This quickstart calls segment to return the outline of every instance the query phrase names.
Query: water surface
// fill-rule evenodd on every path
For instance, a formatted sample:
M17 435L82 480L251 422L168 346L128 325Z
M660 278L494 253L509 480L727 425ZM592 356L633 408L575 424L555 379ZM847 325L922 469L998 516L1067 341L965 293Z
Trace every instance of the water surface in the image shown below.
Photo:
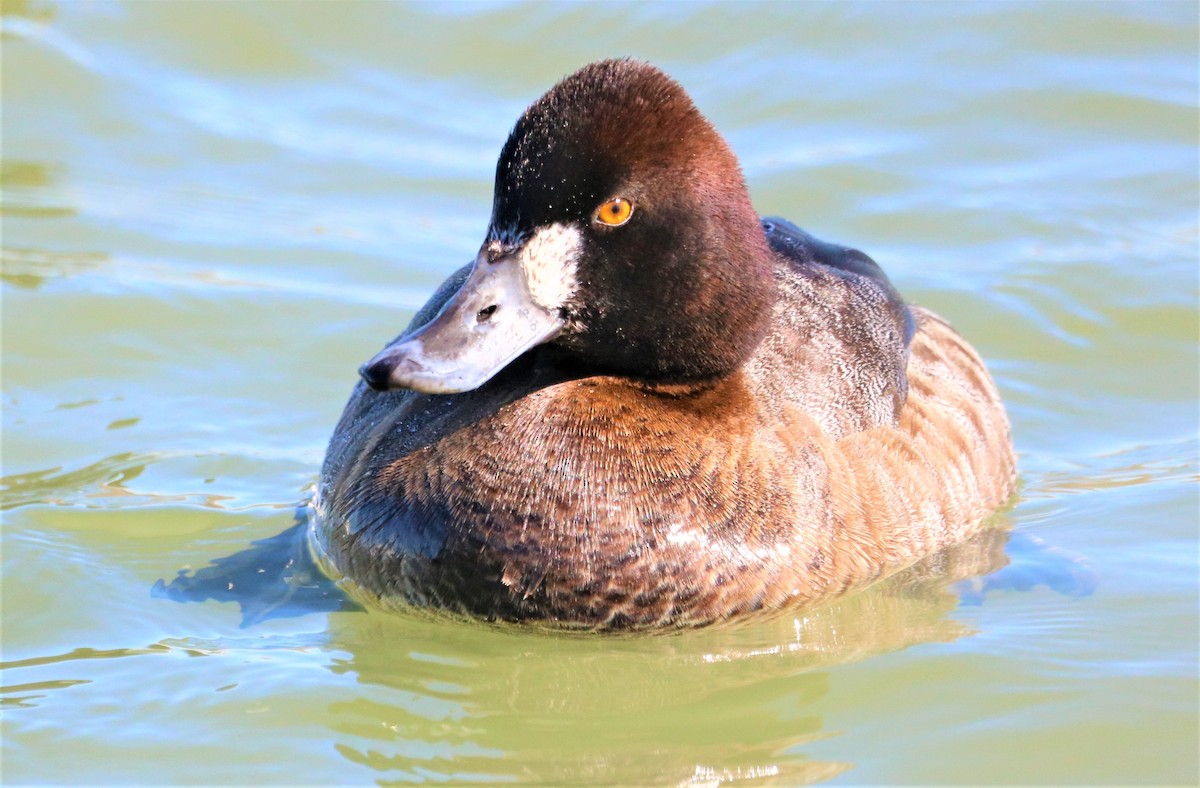
M1 778L10 783L354 783L427 781L589 783L1197 783L1197 734L1198 168L1198 17L1195 3L664 4L5 2L2 26L3 497ZM486 228L495 155L518 112L558 78L592 58L624 54L650 59L680 80L740 154L757 207L874 255L906 296L947 316L986 357L1008 403L1021 465L1021 493L991 533L898 578L824 608L660 637L573 637L427 616L325 609L294 617L247 617L234 602L183 603L150 595L153 584L282 532L311 483L357 367L400 329L441 279L473 255Z

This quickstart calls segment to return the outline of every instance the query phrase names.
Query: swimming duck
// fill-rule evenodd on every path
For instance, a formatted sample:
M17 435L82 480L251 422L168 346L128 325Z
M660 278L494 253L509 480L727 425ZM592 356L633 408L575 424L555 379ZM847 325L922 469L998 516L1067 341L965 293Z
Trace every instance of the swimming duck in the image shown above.
M702 624L757 610L814 604L865 584L971 534L1012 493L1015 464L1006 412L981 358L943 319L904 302L877 264L860 251L817 240L783 219L760 219L753 208L736 157L677 82L652 66L631 60L607 60L586 66L558 83L521 115L498 157L491 222L475 260L448 278L403 333L367 363L330 441L313 506L311 542L319 563L350 592L391 605L428 605L484 617L605 628Z

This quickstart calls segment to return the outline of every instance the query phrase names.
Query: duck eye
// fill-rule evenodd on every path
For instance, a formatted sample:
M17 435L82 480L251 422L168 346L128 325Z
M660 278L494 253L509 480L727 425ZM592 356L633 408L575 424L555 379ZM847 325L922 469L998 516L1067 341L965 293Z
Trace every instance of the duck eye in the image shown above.
M618 197L607 201L597 208L592 220L606 226L614 227L622 225L628 221L633 211L633 205L631 201Z

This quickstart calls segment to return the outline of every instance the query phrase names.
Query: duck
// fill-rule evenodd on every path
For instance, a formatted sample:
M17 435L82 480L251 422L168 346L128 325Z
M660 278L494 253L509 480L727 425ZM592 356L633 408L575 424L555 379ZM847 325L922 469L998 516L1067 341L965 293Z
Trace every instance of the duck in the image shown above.
M788 221L757 215L735 153L675 79L642 60L614 59L590 63L560 81L521 114L498 155L490 221L476 257L442 284L402 333L366 362L330 440L311 507L309 543L318 565L352 596L386 608L434 608L483 619L589 629L652 629L706 625L761 611L809 608L864 586L976 533L1013 494L1016 465L1009 423L994 381L977 352L944 319L903 299L876 262L858 250L818 240Z

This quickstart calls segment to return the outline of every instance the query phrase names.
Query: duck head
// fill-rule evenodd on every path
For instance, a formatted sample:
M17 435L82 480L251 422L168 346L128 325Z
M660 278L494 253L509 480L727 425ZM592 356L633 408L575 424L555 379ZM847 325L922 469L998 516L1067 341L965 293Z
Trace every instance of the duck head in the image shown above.
M427 393L454 393L478 388L524 352L546 343L590 373L620 375L655 383L681 383L714 378L734 371L756 347L765 332L774 295L771 255L733 152L676 82L652 66L629 59L596 62L565 78L524 112L503 147L496 170L493 210L487 235L466 281L430 322L401 338L364 365L359 374L376 390L408 388Z

